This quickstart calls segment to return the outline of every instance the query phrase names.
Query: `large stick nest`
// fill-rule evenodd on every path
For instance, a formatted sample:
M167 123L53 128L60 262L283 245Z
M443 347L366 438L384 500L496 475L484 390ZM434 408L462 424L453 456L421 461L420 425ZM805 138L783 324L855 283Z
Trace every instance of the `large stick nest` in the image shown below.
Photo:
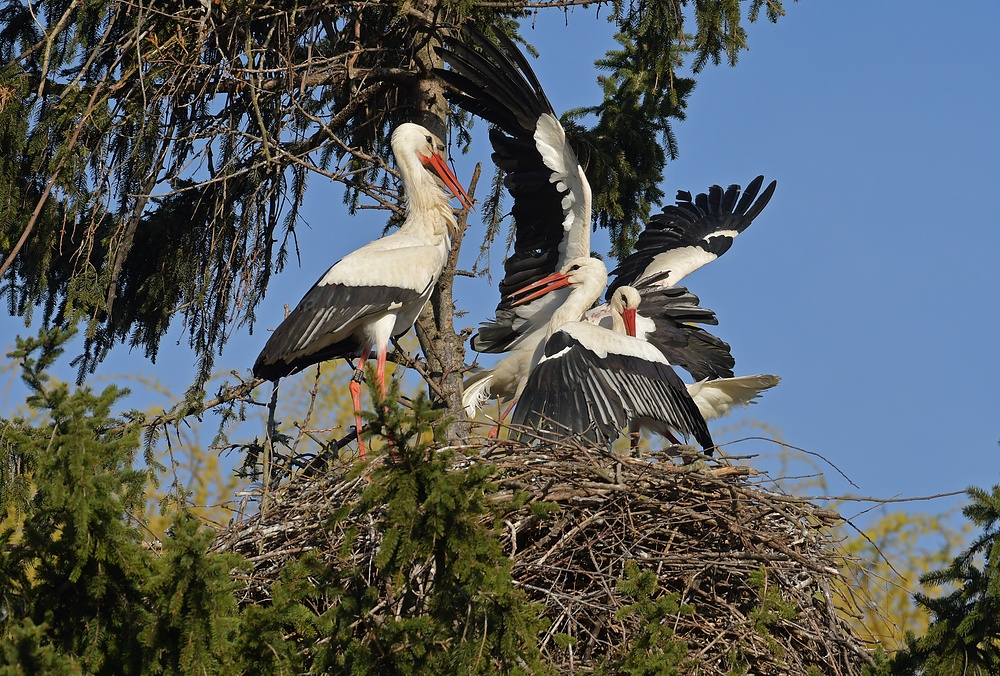
M484 448L468 448L465 462L489 462L497 466L498 500L526 490L536 500L558 505L545 517L528 505L507 515L502 537L505 553L512 558L514 580L532 599L545 605L551 624L541 643L543 655L562 672L575 673L598 665L603 658L622 651L635 638L640 618L617 612L634 602L619 589L628 564L656 573L660 593L675 593L686 608L669 619L675 636L688 646L684 674L859 674L871 660L869 651L835 608L859 606L851 585L841 578L849 562L838 546L840 515L809 502L764 488L772 483L749 467L713 460L690 464L615 456L570 444L529 448L498 442ZM341 465L310 477L301 477L268 494L259 513L237 523L221 535L217 547L241 553L254 563L243 597L243 603L267 603L270 589L287 561L307 551L318 552L333 565L339 561L344 525L329 529L331 512L358 501L371 467L359 476ZM366 535L354 541L351 562L371 566L380 541L378 515L358 513L355 528ZM560 633L574 638L568 647L555 639Z

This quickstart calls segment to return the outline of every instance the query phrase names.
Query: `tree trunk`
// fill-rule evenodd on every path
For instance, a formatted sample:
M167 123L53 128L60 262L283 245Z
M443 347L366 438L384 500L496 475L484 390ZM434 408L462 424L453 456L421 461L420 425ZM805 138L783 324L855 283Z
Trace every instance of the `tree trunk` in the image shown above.
M459 441L469 437L469 425L463 422L466 418L462 402L465 355L465 337L456 333L454 326L455 309L452 292L459 252L467 224L468 212L463 210L458 217L458 227L453 236L449 258L431 298L418 319L416 333L427 363L427 378L431 397L445 406L450 414L457 422L449 428L449 439ZM443 67L443 62L433 49L440 44L437 32L440 26L438 19L440 8L438 0L422 0L403 10L419 26L415 32L415 58L423 76L418 80L414 93L417 121L442 138L446 138L448 106L442 83L431 74L434 68ZM478 167L468 187L469 195L473 195L479 172Z

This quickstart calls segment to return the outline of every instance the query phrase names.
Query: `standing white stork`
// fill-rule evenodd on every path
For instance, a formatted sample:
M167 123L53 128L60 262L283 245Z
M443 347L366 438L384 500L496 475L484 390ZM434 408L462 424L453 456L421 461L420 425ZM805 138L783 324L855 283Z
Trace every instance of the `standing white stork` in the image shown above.
M553 288L569 287L570 292L563 304L553 313L512 416L512 437L523 441L538 437L552 439L579 434L593 443L611 444L632 419L649 418L684 436L692 435L709 454L714 445L706 424L685 386L661 352L647 342L579 319L603 292L607 279L606 267L596 258L578 258L568 262L562 271L552 274L520 292L521 302L528 302L537 293L545 294Z
M490 131L494 162L506 173L504 183L513 198L514 252L504 263L505 276L500 285L501 298L494 320L482 325L470 344L477 352L510 353L489 369L481 370L466 380L463 401L470 416L490 397L514 397L525 384L534 353L554 312L565 300L568 291L555 291L516 306L512 301L518 291L561 269L569 259L590 256L591 192L584 171L528 62L509 38L497 32L498 46L477 31L466 28L459 37L448 37L439 52L451 69L436 71L449 84L448 98L495 125ZM658 343L674 348L668 359L699 378L732 376L733 359L727 344L690 322L717 323L713 312L697 307L697 298L675 285L683 276L725 252L738 232L744 230L767 203L775 187L773 181L755 202L764 177L757 177L740 199L740 186L714 187L692 200L689 193L678 192L678 203L653 217L636 253L626 258L614 272L620 276L611 289L624 282L643 289L643 314L653 320ZM605 305L588 314L588 322L609 314ZM679 320L683 307L688 317Z
M750 376L705 378L685 386L706 422L728 415L732 409L746 407L759 397L762 392L775 386L780 382L780 376L768 374L759 374ZM613 293L609 304L614 332L649 340L650 333L644 334L639 326L641 318L637 313L642 298L636 288L620 285ZM644 428L664 436L673 443L679 443L667 426L658 421L647 418L640 418L630 422L630 430L635 431ZM668 359L670 355L653 340L653 344L658 346ZM637 438L633 436L633 441L638 442Z
M395 129L390 142L402 182L407 214L399 229L344 256L319 279L272 334L252 367L254 376L274 381L319 362L337 358L360 357L355 378L350 382L360 454L363 460L366 451L361 437L360 400L360 375L373 345L377 352L377 378L385 397L385 365L389 339L403 335L412 326L432 292L448 257L452 232L457 226L447 189L468 208L472 207L470 198L444 160L445 147L439 138L420 125L406 122Z

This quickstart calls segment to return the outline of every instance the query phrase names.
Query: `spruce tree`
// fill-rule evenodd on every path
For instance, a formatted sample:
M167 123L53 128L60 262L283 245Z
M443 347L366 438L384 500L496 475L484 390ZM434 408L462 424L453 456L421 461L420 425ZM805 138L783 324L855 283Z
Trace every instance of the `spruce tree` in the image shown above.
M537 609L513 583L509 559L502 551L499 534L503 513L519 504L492 499L491 465L474 461L459 462L456 450L444 447L447 424L424 396L413 400L411 412L399 406L397 385L392 384L386 406L368 418L381 429L389 445L387 459L373 473L357 504L347 504L336 510L326 527L333 533L347 531L341 551L324 563L319 552L303 556L284 570L281 580L271 588L271 602L246 608L238 652L252 664L266 665L266 671L304 671L315 673L390 674L482 674L496 671L546 673L536 646L544 624ZM377 534L377 550L360 562L349 555L356 539L368 535L357 532L357 523L370 523Z
M143 3L42 1L7 3L0 10L0 273L0 292L12 313L63 327L87 324L79 378L94 370L115 345L128 344L154 358L169 327L182 324L200 367L191 398L200 398L216 357L234 331L254 331L257 309L273 277L296 255L296 229L307 190L314 183L340 183L347 214L330 220L331 238L359 208L383 208L390 227L404 210L389 159L388 135L397 124L413 120L441 133L458 112L449 109L433 70L442 65L434 50L443 31L466 22L501 26L515 35L525 11L556 11L591 1L571 0L544 7L521 0L489 6L457 0L377 1L360 6L325 2L277 3L270 1L171 3L168 10ZM745 23L784 14L782 3L774 0L627 3L596 3L594 17L577 10L572 21L613 21L622 47L595 64L604 71L604 99L585 109L597 114L596 126L572 130L592 167L597 223L612 230L615 255L625 252L659 195L664 163L678 151L669 125L681 117L696 74L709 63L735 63L748 44ZM454 327L451 289L457 257L448 266L422 319L419 335L431 379L458 419L464 345ZM472 139L460 124L455 135L463 147Z
M923 674L927 676L943 676L957 673L986 675L1000 673L1000 485L995 485L990 492L973 486L966 491L972 503L963 508L963 514L983 532L948 567L925 574L921 579L922 585L955 589L936 597L919 593L915 595L916 602L931 614L932 619L925 635L919 638L908 633L906 650L896 656L893 662L893 672L899 674Z
M215 537L215 531L207 527L185 510L177 509L172 526L163 542L162 556L156 558L144 585L148 601L144 611L143 629L139 637L144 650L142 671L148 673L185 674L198 673L237 673L235 666L238 662L233 652L239 621L235 592L237 588L233 573L240 571L242 561L238 556L209 553Z
M3 490L2 497L10 515L0 532L0 666L10 673L95 673L118 674L161 673L231 673L233 632L237 622L232 572L238 563L235 556L208 553L215 534L174 505L174 524L159 553L140 520L158 468L140 456L140 426L113 411L126 391L110 385L99 392L54 381L47 373L71 333L52 329L33 339L19 340L12 357L22 360L23 380L30 390L26 403L33 419L17 418L0 422L1 463L15 469L8 483L24 483L27 500Z
M21 523L6 527L0 537L4 549L0 579L9 616L7 621L23 647L5 657L34 662L53 652L74 660L87 672L136 673L142 660L136 628L143 625L144 582L150 571L150 554L142 548L142 533L134 516L142 510L152 470L134 467L139 441L138 431L116 425L110 412L124 392L111 385L99 393L54 382L45 371L60 354L68 333L53 329L36 339L20 340L13 356L23 360L23 380L31 391L26 404L44 415L42 424L32 425L21 419L12 420L0 430L6 447L17 449L26 476L30 477L34 494L23 510Z

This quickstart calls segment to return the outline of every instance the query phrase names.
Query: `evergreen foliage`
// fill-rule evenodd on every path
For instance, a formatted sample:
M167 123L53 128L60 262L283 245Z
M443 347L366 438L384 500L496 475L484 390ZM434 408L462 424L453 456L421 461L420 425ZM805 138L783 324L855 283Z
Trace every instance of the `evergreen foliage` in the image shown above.
M614 256L620 259L630 253L637 237L648 219L653 205L662 199L664 193L659 187L667 159L676 159L678 148L671 126L671 120L684 120L683 108L687 97L694 88L694 79L671 75L667 81L661 67L646 70L639 55L642 51L626 33L619 33L616 38L622 47L596 62L597 67L611 74L599 78L605 98L600 105L573 110L566 113L568 133L580 137L589 180L594 194L593 201L595 223L610 230ZM679 45L671 44L674 53L663 53L660 63L681 64L682 52ZM597 116L597 123L592 129L581 129L574 121L589 115Z
M132 516L142 511L152 470L133 468L139 443L137 430L114 426L110 409L123 393L111 385L100 393L51 382L45 371L59 355L69 334L54 329L35 339L19 340L14 356L23 360L23 380L30 389L27 405L46 412L47 422L37 426L27 426L23 420L11 420L0 431L7 447L17 449L25 473L33 483L33 495L24 509L20 524L6 526L0 536L4 551L0 568L0 588L8 615L6 629L15 628L16 639L28 652L5 650L6 656L29 662L52 659L57 653L74 660L87 672L135 672L142 660L136 629L143 625L144 584L152 563L150 554L142 548L142 533Z
M338 510L327 526L336 531L352 509L366 515L376 530L372 566L352 565L345 550L335 566L308 552L286 566L279 582L268 588L269 602L238 606L238 572L247 567L237 555L212 552L215 534L184 508L181 494L163 503L174 520L161 544L146 543L140 517L159 468L140 464L140 426L112 412L123 392L111 386L99 393L52 382L46 373L70 334L55 329L19 343L14 355L23 361L23 378L32 390L27 404L46 413L33 424L23 419L5 420L0 430L7 465L16 454L29 499L16 504L4 490L5 502L21 511L0 530L0 673L341 673L372 674L547 672L536 647L545 625L540 612L515 585L498 537L503 514L520 503L496 501L488 467L479 462L455 472L455 450L440 450L447 424L423 397L414 401L412 414L398 407L395 384L385 408L368 418L383 429L392 455L373 474L358 503ZM354 531L351 542L371 535Z
M693 610L690 606L680 606L677 593L669 594L660 591L656 576L651 570L640 570L632 561L625 568L626 577L619 584L619 589L634 602L618 611L617 616L620 621L632 615L639 617L639 629L636 637L613 666L609 673L622 673L631 676L672 676L682 673L683 660L687 652L687 645L675 638L670 620L679 613L691 614Z
M398 388L393 382L385 408L367 417L381 427L389 446L385 463L374 470L357 506L337 509L327 528L349 532L335 564L324 564L309 554L284 570L270 604L247 607L239 652L254 656L249 662L267 665L266 672L305 671L312 673L401 674L437 673L478 674L496 671L546 673L537 649L538 636L545 627L538 609L514 586L508 558L502 552L499 535L500 518L509 506L489 498L494 489L487 464L472 463L462 470L454 470L455 451L441 448L448 423L422 396L414 400L411 413L397 406ZM369 566L353 562L348 552L358 539L366 536L379 543ZM357 523L358 513L368 515L377 535L360 533L349 523ZM286 637L295 636L293 650Z
M971 486L967 492L971 503L963 508L963 514L983 532L957 557L945 568L929 572L920 579L922 584L931 587L954 587L954 591L935 597L919 593L915 595L916 602L931 614L931 622L924 637L907 634L906 649L893 659L893 673L938 676L949 674L1000 674L1000 485L994 485L991 491Z
M142 670L149 673L186 674L202 672L233 673L236 665L240 663L232 649L239 621L232 573L241 561L235 555L208 554L216 534L183 509L177 511L174 522L163 542L163 550L143 584L149 600L142 631L139 637L144 649Z
M782 657L784 650L780 645L771 635L769 629L774 626L780 625L782 620L792 620L796 617L797 611L794 605L782 599L779 589L775 585L770 585L766 568L759 568L748 576L749 583L757 590L760 600L759 605L748 614L757 634L764 637L770 651L778 658Z
M241 613L240 631L234 648L246 665L252 665L262 673L321 673L323 665L331 666L339 660L334 650L350 640L352 633L351 622L340 626L336 614L319 612L316 607L329 600L326 595L329 589L333 599L342 602L340 614L345 617L355 608L349 598L345 599L343 593L335 588L338 581L333 571L314 555L306 554L284 568L280 581L270 587L270 603L248 605Z
M311 176L342 184L348 213L362 206L387 210L390 225L403 210L388 158L388 132L402 121L417 121L443 132L449 111L431 70L440 64L431 48L439 32L464 21L504 26L515 32L528 2L495 7L475 6L466 0L428 0L415 4L381 0L357 7L323 2L283 4L267 0L149 5L99 1L41 0L32 3L8 2L0 6L0 252L0 289L10 313L29 317L37 306L45 326L87 325L79 378L95 368L113 346L126 343L154 358L170 321L182 321L199 363L198 392L211 372L214 358L234 330L254 327L255 311L272 278L294 254L299 213ZM597 63L606 71L603 103L576 112L595 112L599 121L593 129L575 129L591 159L598 223L612 230L615 254L623 254L660 193L657 187L666 160L678 152L667 122L678 119L694 81L678 75L688 54L695 74L709 62L734 64L747 43L745 22L758 20L764 7L771 22L784 13L780 2L728 0L632 3L608 2L622 47ZM438 293L426 322L444 366L460 363L461 341L454 340L449 293ZM589 5L589 0L572 0L552 6ZM463 145L471 139L460 130L456 137Z
M466 469L454 472L455 451L442 449L449 421L432 409L425 397L415 400L412 413L401 417L391 397L379 420L389 441L389 462L375 473L371 486L365 491L361 507L370 512L384 508L387 527L376 561L378 575L374 582L396 605L396 618L379 628L394 639L387 644L412 646L381 663L396 673L418 672L425 667L436 673L488 673L498 669L519 671L518 664L532 665L532 671L538 671L537 635L544 627L537 610L513 584L509 562L500 545L501 516L512 506L491 501L488 495L497 489L489 480L493 468L486 463L470 463ZM425 653L428 643L439 647ZM413 593L418 586L424 591L419 596Z
M54 330L42 332L37 339L19 340L13 356L22 360L23 380L30 389L27 406L44 413L34 425L23 419L6 420L0 429L5 464L16 455L21 479L29 485L30 499L16 504L20 518L7 520L0 534L0 619L0 665L12 673L190 673L193 667L231 662L232 625L236 619L232 577L233 555L207 554L214 535L180 509L158 556L147 543L140 516L156 478L157 466L139 462L140 428L113 415L112 408L125 392L111 385L99 393L52 381L46 371L59 356L70 333Z

